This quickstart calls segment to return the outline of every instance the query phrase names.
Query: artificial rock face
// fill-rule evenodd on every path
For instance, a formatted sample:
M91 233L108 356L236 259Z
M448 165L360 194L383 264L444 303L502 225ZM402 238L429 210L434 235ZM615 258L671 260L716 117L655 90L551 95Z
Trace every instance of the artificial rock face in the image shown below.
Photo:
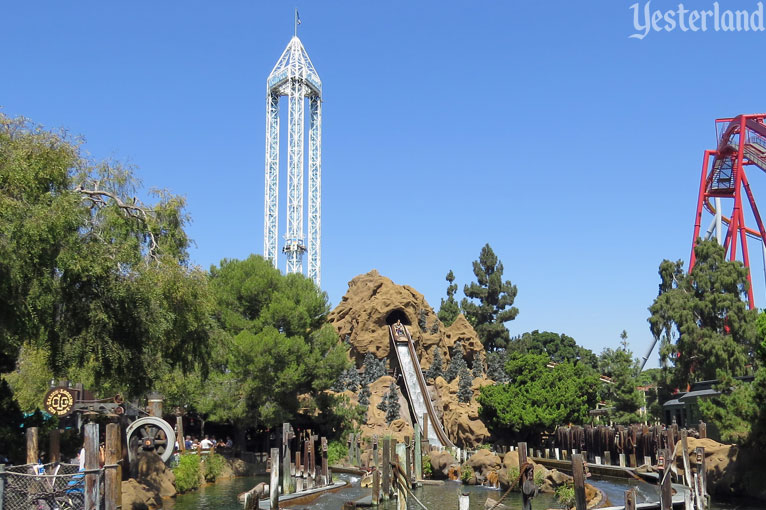
M328 316L328 320L335 328L341 338L349 344L351 357L360 368L367 351L382 359L387 359L390 367L396 366L396 359L391 348L388 325L399 320L408 326L422 369L428 370L437 349L441 351L444 370L448 367L456 343L460 342L464 358L471 367L473 359L483 352L483 347L475 331L461 313L450 327L445 327L422 295L410 286L396 284L374 270L350 280L348 290L341 302ZM450 385L438 377L434 388L430 391L436 412L441 418L448 436L460 446L475 446L488 438L490 432L478 418L478 405L474 399L464 405L457 400L457 379ZM372 385L367 423L362 425L362 433L366 437L378 434L412 435L411 421L408 415L406 400L402 397L401 414L403 423L393 423L387 427L381 412L375 407L393 379L385 376ZM479 387L492 382L482 378L475 378L473 386L474 396L478 394ZM349 393L350 400L355 401L355 395ZM393 430L395 425L399 425L399 430Z
M424 370L430 366L436 348L441 349L445 368L451 357L451 350L457 341L461 342L466 360L470 362L483 348L478 336L466 319L461 314L450 327L446 327L440 322L433 309L419 292L407 285L398 285L374 270L350 280L348 290L337 307L328 315L328 320L336 329L341 339L349 342L352 356L360 366L366 352L370 351L379 358L388 358L391 352L388 325L398 320L409 326L415 349Z

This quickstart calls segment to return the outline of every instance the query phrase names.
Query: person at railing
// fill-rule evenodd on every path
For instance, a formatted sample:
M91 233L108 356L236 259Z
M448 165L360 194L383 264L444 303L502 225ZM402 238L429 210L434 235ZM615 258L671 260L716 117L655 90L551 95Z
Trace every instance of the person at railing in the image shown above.
M210 438L206 435L202 441L200 442L200 446L204 453L208 451L212 448L214 447L215 443L209 439Z

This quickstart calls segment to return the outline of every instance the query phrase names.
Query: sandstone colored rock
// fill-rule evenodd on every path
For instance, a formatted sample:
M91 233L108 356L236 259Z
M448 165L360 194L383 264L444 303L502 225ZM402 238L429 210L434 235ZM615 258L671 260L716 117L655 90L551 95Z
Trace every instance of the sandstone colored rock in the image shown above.
M433 474L431 475L435 479L448 479L450 474L450 468L457 469L459 473L459 465L453 456L448 451L437 451L435 450L430 452L428 456L431 464Z
M487 479L490 473L499 471L502 465L500 457L489 450L485 449L480 449L467 460L467 464L482 478Z
M122 508L125 510L151 510L162 507L162 502L160 497L146 485L140 483L132 478L122 482L121 486L122 496Z
M470 448L482 444L489 438L490 434L486 426L479 418L479 403L474 399L467 403L459 402L457 396L457 379L449 384L442 377L437 377L435 381L435 388L438 395L438 401L442 410L442 422L448 435L458 446ZM485 384L492 384L486 379L476 378L474 382L475 394L478 394L478 388Z
M341 339L347 340L351 347L351 355L360 366L366 352L372 352L379 358L390 358L391 352L388 325L398 318L408 325L422 369L427 369L431 363L436 348L441 349L445 364L450 360L450 350L457 341L461 341L465 359L470 360L483 349L477 334L462 315L448 328L443 325L423 296L410 286L394 284L390 279L380 275L375 269L351 280L348 285L348 290L337 307L328 315L328 320L335 328ZM424 331L419 324L424 321L425 325Z
M136 480L153 491L161 498L172 497L176 495L175 481L175 477L171 469L169 469L158 455L152 451L141 451L138 456Z

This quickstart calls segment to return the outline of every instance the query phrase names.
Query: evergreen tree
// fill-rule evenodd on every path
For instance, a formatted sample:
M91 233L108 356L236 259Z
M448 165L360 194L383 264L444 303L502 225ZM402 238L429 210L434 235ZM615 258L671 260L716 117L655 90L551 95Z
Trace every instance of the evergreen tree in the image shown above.
M388 406L388 393L385 393L382 397L380 402L378 403L377 407L380 411L387 412Z
M483 359L484 359L483 353L479 353L474 359L472 369L472 375L474 378L478 377L482 377L484 370L484 363Z
M427 330L427 312L425 309L421 309L419 313L419 317L418 324L421 331L422 332L426 332Z
M607 398L615 409L611 414L611 420L619 424L637 423L641 418L638 413L643 401L641 394L637 389L637 363L628 347L626 330L621 333L621 347L615 350L605 349L602 353L599 364L603 374L612 378L613 385L606 385L608 393Z
M473 395L473 392L471 388L472 384L472 378L471 374L468 370L467 366L464 365L460 370L459 377L458 398L459 402L465 403L470 402Z
M368 351L365 356L363 364L364 367L364 371L361 377L361 385L368 385L385 375L385 368L384 361L379 359L370 351Z
M431 365L425 374L427 379L435 379L440 376L444 377L443 364L443 359L441 353L441 348L436 347Z
M748 310L744 297L748 285L746 268L739 261L725 261L725 248L713 241L698 241L695 247L696 263L690 274L683 271L683 262L662 261L659 269L660 279L659 294L650 308L651 315L649 319L652 333L660 342L660 358L670 389L686 390L691 382L745 374L747 365L753 363L757 334L756 325L757 311Z
M452 358L449 366L447 370L445 375L445 379L450 382L456 378L459 374L462 368L467 368L467 365L464 359L462 345L458 341L454 347Z
M497 351L487 353L487 378L498 383L504 383L508 381L508 376L505 370L505 365L508 355L506 350L499 350Z
M478 281L465 286L463 291L467 297L462 300L462 308L466 317L475 329L486 350L491 351L506 347L511 339L504 323L514 319L518 313L518 309L512 306L517 294L517 288L509 280L503 281L503 266L488 243L481 250L479 260L473 262L473 271Z
M351 367L347 369L346 384L346 390L356 391L361 384L361 380L358 372L355 366L352 365Z
M387 424L389 424L400 417L399 401L396 384L392 382L390 386L389 391L386 397L386 420Z
M455 279L454 273L451 269L445 278L448 282L447 293L447 299L442 299L441 302L438 317L443 324L448 327L452 324L460 313L460 307L454 296L458 288L458 285L453 283Z
M358 395L358 402L360 405L367 406L369 405L369 398L371 394L369 386L365 384L360 388Z

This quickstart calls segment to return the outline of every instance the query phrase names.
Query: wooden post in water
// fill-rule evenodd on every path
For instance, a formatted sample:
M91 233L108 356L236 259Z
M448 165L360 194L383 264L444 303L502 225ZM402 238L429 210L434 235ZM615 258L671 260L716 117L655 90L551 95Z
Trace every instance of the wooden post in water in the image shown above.
M310 433L309 454L310 459L309 466L309 475L312 482L312 487L317 486L316 480L317 476L316 467L316 459L315 444L319 437L320 436L311 434Z
M353 450L355 442L354 439L354 434L350 433L347 440L348 455L348 459L349 465L353 466L355 457Z
M354 451L355 453L355 466L360 467L361 465L361 451L363 444L361 434L360 434L356 436L356 442Z
M522 464L526 462L528 457L527 452L527 443L525 442L521 442L519 443L518 444L518 452L519 466L521 467Z
M372 449L373 465L376 469L380 469L379 459L378 436L374 434L372 442Z
M680 438L682 450L683 462L684 473L684 477L687 487L692 488L693 484L692 476L687 448L687 429L680 430Z
M60 429L52 429L49 434L49 462L53 463L57 463L61 461L60 448Z
M637 489L633 488L625 491L625 501L624 510L636 510L636 490Z
M583 459L581 454L574 454L572 457L572 467L575 497L576 510L586 510L585 483L585 477Z
M405 440L405 470L408 487L412 488L412 445L408 436L404 438Z
M470 499L469 498L469 493L465 492L461 492L459 496L459 510L469 510Z
M282 446L282 461L281 472L282 494L285 495L290 494L291 478L290 466L291 462L290 441L290 423L283 423Z
M185 438L183 422L183 416L180 408L177 408L176 413L176 439L178 443L179 452L185 452Z
M428 420L428 414L424 412L422 421L423 425L423 441L427 443L429 438L428 433L428 425L429 427Z
M271 510L277 510L279 507L278 503L279 491L278 487L280 482L279 471L280 473L279 466L280 462L279 460L280 452L279 448L270 448L271 461L270 482L269 486L270 494L270 506Z
M329 477L329 470L327 454L327 448L328 450L327 441L325 437L321 437L322 471L322 476L324 484L327 485L331 484L332 482Z
M416 481L422 480L423 476L422 469L422 449L420 429L419 425L415 423L414 446L414 475Z
M104 474L105 478L104 489L105 487L105 510L116 510L122 507L122 476L120 462L122 458L122 453L121 430L120 425L116 423L109 423L106 427L105 458Z
M706 434L706 423L703 421L701 419L698 425L699 438L702 439L707 437Z
M604 451L603 457L603 461L605 465L611 466L612 465L611 460L611 452L607 450L608 451Z
M671 480L670 471L671 467L670 450L666 449L661 450L661 454L664 460L663 469L659 471L660 481L660 506L661 510L672 510L672 503Z
M99 476L97 472L90 473L87 471L94 470L98 470L99 466L99 424L91 422L84 425L84 432L85 462L84 467L86 471L85 480L85 510L95 510L99 501L98 489L99 481Z
M391 439L385 438L383 439L382 466L382 479L383 501L387 501L389 498L391 484L390 475L391 470L390 461L391 448L390 447Z
M697 463L697 470L700 488L701 498L701 503L705 508L707 505L707 481L706 470L705 451L704 447L697 447L695 451Z
M295 453L295 458L294 462L295 470L295 476L302 478L304 477L304 471L301 462L301 455L302 457L301 451L300 444ZM305 440L304 443L304 451L306 447ZM305 460L305 455L304 458Z
M372 502L373 506L378 506L380 497L380 487L381 483L380 476L380 471L376 468L373 472L372 495Z
M26 432L26 464L36 464L39 460L39 456L38 427L29 427Z

